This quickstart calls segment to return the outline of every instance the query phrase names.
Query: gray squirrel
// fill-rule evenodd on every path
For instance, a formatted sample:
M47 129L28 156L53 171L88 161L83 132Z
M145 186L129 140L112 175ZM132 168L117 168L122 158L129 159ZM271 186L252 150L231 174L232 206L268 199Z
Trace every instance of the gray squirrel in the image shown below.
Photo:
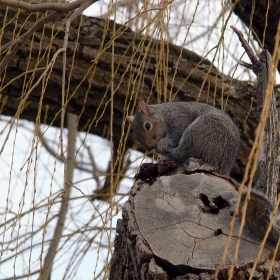
M154 149L157 153L162 155L167 159L180 163L191 157L197 158L211 165L219 172L228 175L235 161L239 147L240 137L237 127L227 114L220 110L210 105L197 102L170 102L153 105L148 105L144 102L140 102L138 112L133 116L128 116L128 121L132 124L133 136L145 149L150 150Z
M196 102L171 102L153 105L149 105L140 101L138 110L134 116L128 116L128 121L132 124L133 136L145 149L150 150L154 149L166 159L181 163L191 157L197 158L211 165L219 172L223 174L228 175L235 161L239 147L240 137L237 127L227 114L220 110L210 105ZM265 234L270 221L274 207L265 195L253 189L251 192L251 198L248 202L244 230L244 234L256 240L261 242ZM275 246L278 240L280 229L277 221L274 223L267 240L268 244ZM240 210L241 210L247 191L246 189L242 194ZM240 211L237 220L239 225L241 220L241 216Z

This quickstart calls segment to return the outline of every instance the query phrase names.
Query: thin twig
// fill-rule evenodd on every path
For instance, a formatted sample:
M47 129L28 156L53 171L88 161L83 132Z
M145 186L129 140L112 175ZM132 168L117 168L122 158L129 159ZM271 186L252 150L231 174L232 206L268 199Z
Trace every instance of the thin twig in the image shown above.
M0 47L0 53L1 53L6 50L6 49L17 41L18 40L13 40L5 44Z
M88 0L81 5L66 21L65 24L65 36L63 46L63 52L64 50L63 57L63 61L62 82L62 86L61 105L62 109L61 110L61 116L60 137L61 153L61 157L64 158L63 145L63 136L64 122L66 111L65 102L66 102L65 98L65 94L66 80L65 82L66 75L66 71L67 57L66 52L68 44L68 39L70 31L70 26L72 21L82 14L83 11L95 2L98 0Z
M37 4L33 4L21 1L7 0L0 0L0 4L7 6L18 8L25 10L29 12L44 12L49 10L50 11L56 11L61 13L65 13L71 11L72 11L80 7L84 2L84 0L80 0L72 1L71 2L66 4L60 3L51 3Z
M9 130L3 143L1 148L0 149L0 155L1 155L8 140L14 124L17 119L18 119L24 108L26 100L27 100L30 94L39 84L48 71L52 71L52 69L58 55L60 54L61 50L60 48L53 56L52 60L50 62L47 66L43 73L41 75L33 86L29 90L22 99L20 104L19 105L17 110L12 119L11 124L9 128ZM24 164L21 169L22 171L22 169L29 159L29 156L28 158ZM33 151L35 149L32 149L32 153Z
M24 43L36 30L40 28L45 24L51 21L56 21L62 14L58 12L51 13L53 14L48 15L42 19L38 22L21 37L16 40L12 42L12 45L16 45L15 46L7 57L5 58L0 67L0 75L8 64L9 62L15 54L21 47ZM22 2L20 3L24 3L26 2ZM1 2L1 0L0 0L0 4ZM5 46L6 47L7 43Z
M50 156L51 155L60 161L63 161L63 158L59 155L57 153L51 146L49 143L49 142L45 137L43 132L39 129L38 132L38 136L40 137L40 141L45 149L49 152ZM78 162L75 162L75 168L88 173L93 173L94 166L92 165L91 164L92 168L87 168L81 165L80 166ZM93 176L98 177L102 173L101 171L97 171L95 175Z

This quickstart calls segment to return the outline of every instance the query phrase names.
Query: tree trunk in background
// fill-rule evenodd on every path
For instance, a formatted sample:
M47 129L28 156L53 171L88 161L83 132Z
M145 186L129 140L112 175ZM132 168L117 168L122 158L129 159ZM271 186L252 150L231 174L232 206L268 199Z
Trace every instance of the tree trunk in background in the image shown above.
M277 34L278 23L280 19L280 0L259 0L254 2L251 0L242 0L237 5L234 12L246 25L249 29L255 31L251 33L261 44L262 48L268 49L268 51L272 54L274 50L276 32ZM278 70L280 73L280 63L278 66ZM235 2L234 0L231 2Z

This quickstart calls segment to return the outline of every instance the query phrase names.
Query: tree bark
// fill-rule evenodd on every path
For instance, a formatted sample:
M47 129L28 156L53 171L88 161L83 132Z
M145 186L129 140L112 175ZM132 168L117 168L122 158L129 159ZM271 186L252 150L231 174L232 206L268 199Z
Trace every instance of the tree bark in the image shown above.
M213 172L212 168L198 160L190 159L186 164L176 166L171 162L163 162L156 164L146 164L142 165L131 190L129 198L123 208L123 219L118 221L115 243L115 250L111 261L110 280L178 279L211 279L221 261L224 250L226 246L229 234L229 227L232 217L231 213L234 208L238 193L235 188L239 187L231 179ZM260 244L244 230L239 244L238 259L233 275L233 279L249 279L250 270L258 254ZM239 223L235 223L230 245L226 255L225 265L218 275L219 279L228 279L228 273L233 261L239 227ZM261 264L252 276L267 277L271 258L275 247L267 244L262 252L260 259ZM273 266L277 274L278 261Z

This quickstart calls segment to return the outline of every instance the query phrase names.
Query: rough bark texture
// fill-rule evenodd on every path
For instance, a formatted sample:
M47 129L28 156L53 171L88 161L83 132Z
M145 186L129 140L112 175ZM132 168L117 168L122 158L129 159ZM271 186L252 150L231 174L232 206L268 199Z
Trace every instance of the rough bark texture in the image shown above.
M265 127L262 145L258 160L258 169L254 178L255 182L254 187L259 189L269 197L274 204L277 202L277 187L279 180L279 167L280 163L279 154L279 132L278 127L279 119L278 112L276 108L276 99L273 91L272 90L269 112ZM255 89L258 103L258 106L255 111L261 113L264 103L268 81L269 73L271 69L271 56L267 50L263 50L261 54L258 62L253 65L253 69L258 78L258 82Z
M229 230L229 224L232 218L231 211L238 194L235 188L235 183L225 177L221 177L211 170L211 167L196 160L189 160L188 165L175 166L172 162L163 162L156 165L150 164L143 165L136 176L137 180L131 190L129 199L123 207L123 220L118 220L117 233L115 244L115 251L112 259L110 280L133 279L210 279L220 262L227 241ZM259 244L247 234L243 233L239 249L238 260L234 274L235 279L248 279L251 267L259 251ZM219 279L228 279L227 272L231 265L233 258L239 225L236 223L233 233L233 237L227 255L225 266L219 275ZM264 277L268 270L263 269L271 263L266 261L271 258L274 248L267 246L263 251L261 257L261 263L266 263L258 268L255 274ZM273 267L278 268L278 263Z

